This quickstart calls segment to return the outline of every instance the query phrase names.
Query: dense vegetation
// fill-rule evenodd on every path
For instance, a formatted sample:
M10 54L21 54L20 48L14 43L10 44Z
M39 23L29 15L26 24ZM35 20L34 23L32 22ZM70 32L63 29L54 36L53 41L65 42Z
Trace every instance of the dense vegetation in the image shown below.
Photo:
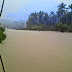
M59 3L58 10L55 14L52 10L52 12L49 13L51 14L46 13L42 11L39 12L31 13L31 16L30 14L27 22L27 28L25 29L32 30L44 30L42 31L47 30L51 30L65 32L72 32L72 4L70 5L66 8L66 4L62 3L60 5ZM71 9L71 11L68 10Z
M0 27L0 43L5 40L6 36L4 32L6 30L4 28Z
M5 28L1 27L0 26L0 31L4 32L5 30Z

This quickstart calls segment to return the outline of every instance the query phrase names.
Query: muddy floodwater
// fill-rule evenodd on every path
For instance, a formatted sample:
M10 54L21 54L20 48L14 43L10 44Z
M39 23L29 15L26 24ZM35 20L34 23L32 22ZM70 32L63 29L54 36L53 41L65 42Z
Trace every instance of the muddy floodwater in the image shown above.
M72 72L72 33L61 33L57 32L43 31L42 32L36 31L24 31L16 30L18 31L14 30L8 30L6 31L7 37L7 39L1 44L0 45L0 53L2 56L2 57L4 64L6 72ZM3 72L1 65L1 62L0 65L0 72Z

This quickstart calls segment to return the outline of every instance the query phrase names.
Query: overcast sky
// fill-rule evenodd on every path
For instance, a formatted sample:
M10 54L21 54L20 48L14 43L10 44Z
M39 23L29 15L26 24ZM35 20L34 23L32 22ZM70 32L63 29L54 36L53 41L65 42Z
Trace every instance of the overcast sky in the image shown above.
M72 0L5 0L5 3L2 16L2 19L6 19L17 20L25 20L29 17L27 16L31 14L31 13L37 11L35 12L39 12L41 9L41 11L48 12L48 13L52 11L56 12L57 10L57 6L62 2L66 3L68 5L72 3ZM1 6L2 0L0 0L0 8Z

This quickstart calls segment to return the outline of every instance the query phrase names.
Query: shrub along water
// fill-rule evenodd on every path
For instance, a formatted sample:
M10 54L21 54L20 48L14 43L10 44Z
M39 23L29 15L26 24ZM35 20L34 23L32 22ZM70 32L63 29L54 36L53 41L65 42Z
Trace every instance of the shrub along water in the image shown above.
M4 32L5 30L5 28L1 27L0 26L0 31Z
M6 30L4 28L0 27L0 43L5 40L6 36L4 32Z
M66 24L56 24L53 28L52 30L54 31L67 32L72 32L72 26L70 24L70 26Z

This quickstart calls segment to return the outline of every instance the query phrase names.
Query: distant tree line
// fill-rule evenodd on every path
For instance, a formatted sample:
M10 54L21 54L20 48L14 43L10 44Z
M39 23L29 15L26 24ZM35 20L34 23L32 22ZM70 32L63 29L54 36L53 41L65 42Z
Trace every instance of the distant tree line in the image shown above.
M31 13L31 16L30 14L27 22L27 29L32 30L51 30L64 32L67 31L65 32L69 31L67 32L72 32L72 8L72 4L67 7L66 8L66 4L62 3L58 5L58 9L56 13L52 12L54 11L50 12L50 14L49 14L46 12L41 11L39 12ZM70 9L71 11L69 11Z
M56 24L58 20L57 17L57 15L52 11L49 16L48 13L46 13L41 11L37 13L36 12L31 14L28 19L27 24L27 26L36 25L43 24L47 25L47 26Z

